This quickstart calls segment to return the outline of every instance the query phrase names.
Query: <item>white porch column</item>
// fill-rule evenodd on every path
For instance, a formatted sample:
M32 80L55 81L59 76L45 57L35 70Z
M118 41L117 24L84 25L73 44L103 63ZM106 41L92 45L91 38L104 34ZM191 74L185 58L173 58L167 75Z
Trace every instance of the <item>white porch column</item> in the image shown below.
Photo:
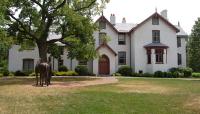
M162 50L164 51L163 56L163 64L167 64L167 49Z
M155 65L156 61L155 49L151 49L151 61L153 65L154 63Z

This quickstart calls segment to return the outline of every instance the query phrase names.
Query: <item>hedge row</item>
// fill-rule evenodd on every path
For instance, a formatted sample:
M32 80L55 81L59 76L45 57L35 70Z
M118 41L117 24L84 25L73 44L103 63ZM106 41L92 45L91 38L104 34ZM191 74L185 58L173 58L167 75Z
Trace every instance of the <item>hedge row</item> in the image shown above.
M153 74L147 73L142 74L144 73L133 73L131 68L128 66L121 66L118 71L118 72L113 74L113 76L124 76L139 77L153 77L168 78L183 78L190 77L195 76L193 77L198 77L200 74L196 74L192 75L192 69L190 68L173 68L169 69L169 71L167 72L157 71Z

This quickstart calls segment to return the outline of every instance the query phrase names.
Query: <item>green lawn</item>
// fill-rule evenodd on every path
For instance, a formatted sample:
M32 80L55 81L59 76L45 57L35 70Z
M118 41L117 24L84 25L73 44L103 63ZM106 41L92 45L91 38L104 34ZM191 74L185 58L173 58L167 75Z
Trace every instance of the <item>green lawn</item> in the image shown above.
M37 87L31 86L34 82L32 78L10 78L8 79L0 78L0 113L11 114L48 114L58 114L56 113L63 114L200 114L200 80L167 79L141 78L119 78L119 82L115 84L99 85L86 87L76 88L71 89L63 87ZM86 78L55 78L54 81L68 82L73 81L78 81L89 80ZM94 79L88 79L92 81Z

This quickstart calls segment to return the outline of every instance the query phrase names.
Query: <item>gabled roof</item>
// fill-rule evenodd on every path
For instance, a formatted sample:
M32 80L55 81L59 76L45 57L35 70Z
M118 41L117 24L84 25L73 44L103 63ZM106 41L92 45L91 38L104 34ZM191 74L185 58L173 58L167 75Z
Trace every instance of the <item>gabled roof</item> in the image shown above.
M110 23L111 22L107 20L104 16L103 14L101 17L97 19L95 23L99 22L101 20L107 21L106 22L111 28L113 28L114 31L118 32L118 30Z
M134 31L145 23L150 19L152 19L152 17L157 16L162 20L168 25L171 27L173 28L171 29L173 29L177 32L179 32L179 29L175 26L172 24L166 19L162 16L156 12L149 17L136 26L137 27L132 28L132 30L130 32Z
M108 45L109 44L103 43L96 49L97 52L100 48L104 47L108 48L116 57L117 53Z

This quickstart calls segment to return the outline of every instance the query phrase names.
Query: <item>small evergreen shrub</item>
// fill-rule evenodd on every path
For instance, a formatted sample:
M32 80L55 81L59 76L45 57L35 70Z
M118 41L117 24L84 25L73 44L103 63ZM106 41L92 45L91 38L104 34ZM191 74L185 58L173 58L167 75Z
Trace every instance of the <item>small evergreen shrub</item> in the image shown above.
M121 74L119 73L116 73L112 74L112 76L121 76Z
M134 77L140 77L140 74L138 73L133 72L132 74L131 72L131 76Z
M75 72L76 72L81 76L87 76L89 74L88 69L86 66L80 65L75 68Z
M74 71L68 71L66 72L57 72L55 73L57 77L58 76L77 76L79 74Z
M196 78L200 78L200 73L192 73L192 77Z
M159 77L160 78L164 76L162 71L157 71L154 73L154 77Z
M3 70L3 76L9 76L9 71L7 70Z
M61 72L67 72L68 70L68 68L66 66L62 65L63 66L59 66L58 71Z
M184 77L188 77L192 76L192 74L193 70L191 68L185 67L187 68L180 68L180 69L184 75Z
M28 75L23 72L18 70L18 72L17 70L14 74L14 76L26 76Z
M119 73L123 76L132 76L132 71L131 67L127 66L122 66L118 69L118 73Z
M144 75L143 73L141 77L154 77L154 75L150 73L144 73Z

